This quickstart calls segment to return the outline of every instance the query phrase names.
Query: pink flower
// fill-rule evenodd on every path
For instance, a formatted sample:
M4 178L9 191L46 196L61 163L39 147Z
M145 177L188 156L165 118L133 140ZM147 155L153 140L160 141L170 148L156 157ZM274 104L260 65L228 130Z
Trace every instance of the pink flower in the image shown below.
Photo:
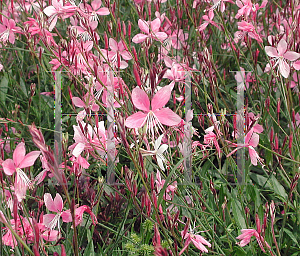
M76 157L77 157L84 151L82 150L93 151L95 148L100 155L101 155L105 154L106 148L106 133L104 125L104 121L98 122L98 127L96 126L93 128L90 124L86 124L82 121L78 126L73 125L74 131L74 137L75 143L69 147L69 150L72 150L72 154ZM84 127L87 127L87 131L83 133L84 129Z
M213 4L214 3L212 7L211 6L210 10L214 10L218 8L220 8L220 11L223 13L225 10L225 3L223 2L228 2L233 3L233 1L231 0L213 0Z
M247 32L249 37L250 37L256 40L261 43L263 42L263 41L259 35L257 33L253 24L249 23L245 21L240 22L236 23L238 24L238 29L244 32Z
M18 235L24 241L29 244L34 242L34 233L32 227L32 220L30 217L29 219L17 216L16 220L11 218L10 223L10 224L13 229ZM13 248L18 245L17 241L15 237L10 230L6 227L3 228L4 234L3 236L2 234L2 240L4 245L10 246ZM1 216L0 221L4 223L4 224L7 222L2 212L1 211Z
M157 41L164 41L169 36L164 32L159 32L159 30L161 26L161 22L159 18L157 18L151 22L147 22L143 20L139 19L138 24L138 25L142 32L146 33L144 34L138 34L133 37L132 41L135 43L140 43L146 40L147 38L154 39Z
M251 238L253 235L256 239L259 245L263 252L265 252L264 247L263 245L265 244L268 248L272 248L269 245L264 239L257 231L258 230L252 229L243 229L241 230L242 234L235 238L242 240L237 244L239 245L242 247L243 247L249 243L251 239Z
M217 136L213 131L215 127L216 126L211 126L205 130L206 134L205 136L204 134L204 139L203 143L207 145L208 146L212 146L212 143L215 146L219 156L220 159L221 157L221 151L220 147L218 143ZM217 125L216 127L218 128ZM219 132L218 130L217 132Z
M260 7L259 4L257 4L253 5L251 1L252 0L240 0L242 1L237 0L236 3L236 5L240 8L238 11L238 12L235 17L237 19L241 17L242 16L246 16L247 18L250 14L251 12L253 15L253 20L255 20L256 16L256 12L260 9L265 7L267 5L268 1L269 0L264 0L261 5Z
M269 46L265 46L265 50L268 56L269 56L275 59L272 60L276 60L275 65L272 67L274 68L278 65L279 65L279 69L278 69L283 77L287 78L289 75L290 71L290 67L288 63L287 63L285 59L292 61L293 61L297 60L300 56L300 54L292 51L287 51L287 42L282 38L278 44L277 48Z
M52 31L55 26L57 22L58 17L60 17L63 19L65 19L71 16L76 12L74 11L78 8L75 6L73 6L68 3L64 6L64 1L62 0L53 0L52 2L52 6L49 6L44 9L44 13L49 17L48 23L49 21L49 30Z
M174 86L174 83L173 83L160 89L154 96L151 101L151 110L150 107L150 102L148 97L146 93L141 89L137 87L132 91L132 100L135 107L143 111L143 112L140 111L128 117L125 122L125 126L129 128L142 128L146 123L147 127L147 131L151 129L152 134L154 137L154 132L153 127L158 125L159 129L163 131L162 124L169 126L177 125L181 122L181 118L170 109L168 108L163 108L167 103L171 95L171 92Z
M16 26L15 21L12 19L8 20L6 17L2 17L3 23L4 24L0 24L0 41L4 42L5 43L8 41L12 44L16 43L15 42L15 34L13 33L21 33L21 28L17 27Z
M163 197L166 201L167 200L171 201L177 188L177 181L174 181L172 185L168 185L165 191L165 193ZM155 181L157 189L157 192L160 193L160 192L163 187L165 183L165 180L163 179L161 179L161 175L159 171L158 170L156 176L157 180ZM172 197L171 197L169 193L171 193Z
M202 23L197 29L198 31L202 31L209 25L207 24L211 24L216 27L220 30L220 28L217 24L217 23L213 21L214 15L214 13L211 9L208 13L208 15L204 15L203 18L205 20L204 23Z
M111 56L112 59L116 58L118 53L124 58L122 59L128 60L132 59L132 57L129 51L126 50L122 41L119 41L118 43L112 38L110 38L109 41L109 47L113 50L109 53L113 56Z
M101 7L102 3L102 1L100 0L94 0L91 4L91 6L85 3L85 4L82 3L79 5L80 9L85 10L88 12L88 16L89 16L91 21L96 21L98 20L98 16L96 15L105 16L110 14L110 13L109 9L105 7Z
M84 205L75 209L75 226L80 225L83 219L83 213L86 212L90 215L92 219L93 225L96 225L97 223L97 219L93 212L91 211L90 207ZM66 210L68 211L64 211L61 216L64 222L72 222L72 216L70 210Z
M185 234L185 231L182 231L181 234L184 240L185 239L186 239L185 244L183 248L180 252L179 255L181 255L187 248L191 242L202 252L204 252L208 253L208 251L206 247L204 245L211 247L211 244L201 236L200 235L196 235L192 233L186 232Z
M258 145L259 141L259 136L258 134L254 132L254 128L251 128L249 132L246 134L245 139L245 143L243 144L238 144L227 141L228 142L232 144L229 146L236 146L237 148L235 149L229 154L226 156L228 157L234 153L239 149L244 148L242 147L247 147L249 151L249 155L251 160L251 163L256 166L257 164L257 160L260 161L262 161L261 160L258 154L254 148L255 147Z
M51 230L52 230L58 225L59 228L59 220L62 213L63 205L63 201L60 195L57 193L53 201L51 194L47 193L45 193L44 196L44 200L46 207L49 211L55 212L58 214L47 214L43 216L43 224L48 228Z
M6 159L2 164L4 172L7 175L12 175L16 172L17 176L16 174L14 189L18 199L20 201L22 200L26 193L27 187L31 186L31 182L29 178L27 176L21 169L21 168L25 168L33 165L35 161L38 157L40 153L40 151L33 151L25 155L26 152L25 145L22 141L21 143L19 143L14 151L13 155L13 159Z

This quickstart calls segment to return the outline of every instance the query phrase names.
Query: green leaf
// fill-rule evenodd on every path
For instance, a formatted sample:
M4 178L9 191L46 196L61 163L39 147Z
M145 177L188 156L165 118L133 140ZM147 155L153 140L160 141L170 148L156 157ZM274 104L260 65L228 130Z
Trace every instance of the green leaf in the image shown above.
M241 229L245 229L246 228L246 224L245 220L243 216L242 209L240 202L237 200L233 200L232 203L232 209L234 217L238 224Z
M282 198L288 199L287 198L288 196L284 188L280 183L275 177L274 175L271 175L269 179L258 174L252 173L251 172L250 176L259 186L263 187L268 190L272 191L276 194Z
M25 83L23 79L21 77L20 80L20 86L22 91L27 98L28 95Z
M93 242L91 234L91 230L89 229L87 229L87 234L88 244L84 252L84 255L82 256L93 256L95 255Z
M284 227L284 232L292 239L295 244L297 244L298 247L299 245L299 244L296 238L293 233L294 232L292 232L289 230L285 228Z
M3 104L5 101L8 89L8 85L9 81L7 77L5 76L4 76L1 81L0 86L0 99Z

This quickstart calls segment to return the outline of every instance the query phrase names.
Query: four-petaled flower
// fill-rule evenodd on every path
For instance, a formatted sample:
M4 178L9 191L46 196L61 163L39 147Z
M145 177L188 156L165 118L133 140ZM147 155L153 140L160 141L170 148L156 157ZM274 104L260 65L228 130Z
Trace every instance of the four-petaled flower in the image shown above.
M3 21L3 24L0 24L0 41L4 42L5 44L8 40L11 44L14 44L15 42L15 34L13 33L21 33L21 28L17 27L16 26L15 21L12 19L8 20L6 17L2 17Z
M211 247L211 244L201 236L199 235L193 234L193 232L189 232L181 231L182 238L186 240L183 248L180 252L179 255L181 255L187 248L191 242L202 252L208 252L207 248L203 245L205 245L209 247Z
M151 110L150 107L150 102L147 94L141 89L137 87L133 89L132 94L132 100L135 107L143 111L143 112L140 111L128 117L125 122L125 126L129 128L141 128L146 124L147 131L151 130L152 134L154 138L154 131L153 127L155 127L158 133L157 126L162 131L164 130L162 124L169 126L177 125L181 122L181 118L170 109L168 108L163 108L167 103L171 95L171 92L174 86L174 81L171 84L164 87L159 90L154 96L151 101Z
M166 144L162 144L161 146L161 142L162 138L165 135L160 135L156 141L155 140L154 147L154 151L149 151L142 149L140 149L141 152L143 156L154 155L155 155L159 166L162 170L166 170L164 168L163 162L166 162L166 160L164 156L163 157L163 152L167 150L168 149L168 145Z
M283 77L287 78L289 75L290 71L290 67L288 63L287 63L285 59L292 61L293 61L297 60L300 56L300 54L293 51L287 51L287 42L282 38L278 44L277 48L269 46L265 46L265 50L268 56L272 57L276 61L273 67L274 68L278 65L279 65L279 69L278 69Z
M13 155L13 159L6 159L2 164L4 172L7 175L13 175L16 171L16 175L14 189L19 202L23 199L26 193L27 187L31 186L32 183L25 173L20 169L32 166L38 157L40 153L40 151L33 151L25 155L26 152L25 145L22 141L21 143L19 143L14 151Z
M261 160L258 154L254 148L258 145L259 141L259 136L258 134L254 132L254 128L251 128L249 132L246 134L245 138L245 142L244 144L240 144L234 143L227 141L227 142L231 143L230 146L236 146L237 148L235 149L230 153L226 156L228 157L237 151L238 149L242 149L243 147L247 147L249 151L249 155L251 160L251 163L256 166L257 164L257 159L260 163L261 161Z
M132 41L135 43L140 43L146 40L147 38L154 39L157 41L164 41L169 36L164 32L159 32L160 26L161 26L161 22L159 18L157 18L151 22L147 22L143 20L139 19L138 24L138 25L142 32L146 33L144 34L138 34L133 37Z

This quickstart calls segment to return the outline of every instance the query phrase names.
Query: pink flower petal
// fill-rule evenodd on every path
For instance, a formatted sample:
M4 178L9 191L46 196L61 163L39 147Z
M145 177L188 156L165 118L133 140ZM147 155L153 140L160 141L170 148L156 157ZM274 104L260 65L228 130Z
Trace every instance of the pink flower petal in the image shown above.
M93 10L97 10L101 7L102 3L102 1L100 0L94 0L91 4L91 5L93 9Z
M293 63L293 67L297 70L300 70L300 60L297 61Z
M149 34L149 26L147 22L143 20L139 19L138 24L138 25L142 32L147 33L145 34Z
M154 39L159 41L163 41L168 38L168 35L164 32L156 32L154 36Z
M117 51L118 51L118 43L112 38L110 38L109 41L109 46L112 50Z
M278 55L280 56L284 56L282 55L286 52L287 48L287 42L282 38L278 44L277 49L278 51Z
M248 147L249 151L249 155L251 160L251 162L255 167L257 164L257 160L259 157L257 153L253 147L251 146Z
M2 164L4 172L7 175L11 175L16 171L16 167L13 160L11 159L6 159Z
M103 16L111 14L110 13L109 9L105 7L100 8L97 12L96 10L96 12L98 15Z
M151 102L151 106L153 111L157 109L159 109L165 106L169 100L174 86L174 82L171 83L171 84L164 87L159 90L154 96Z
M178 125L181 121L181 118L170 109L168 108L164 108L162 109L154 112L154 113L160 122L165 125L170 126Z
M128 117L125 122L125 126L129 128L141 128L144 124L145 120L147 116L147 114L140 112L138 112Z
M133 89L132 94L132 100L135 107L141 110L145 111L149 111L150 109L150 102L148 96L145 91L144 91L138 87L137 87Z
M150 25L152 32L158 32L161 25L161 22L159 18L156 18L156 19L152 21Z
M287 51L283 56L284 58L290 60L290 61L294 61L298 59L300 56L300 54L292 51Z
M148 38L148 35L140 34L135 35L132 39L132 42L137 43L135 44L140 43L144 41Z
M269 46L265 46L265 50L268 56L273 57L279 57L278 53L276 48Z
M71 222L72 222L72 216L70 212L70 210L65 210L67 211L63 211L61 215L63 222L68 222L66 223Z
M29 153L28 153L19 165L19 166L17 167L22 168L28 167L34 165L34 163L40 154L40 151L33 151Z
M15 42L15 36L13 32L10 32L9 35L9 42L12 44L16 43Z
M46 207L49 211L55 212L59 212L61 211L63 206L63 202L61 196L57 193L55 198L53 201L51 194L49 193L45 193L44 196L44 200Z
M85 148L85 144L81 143L78 143L73 150L72 153L75 157L78 157L84 149Z
M63 208L63 201L61 196L59 196L61 195L57 193L54 199L53 204L54 202L54 206L56 209L55 213L56 212L61 212Z
M56 14L57 10L56 11L55 7L51 6L49 6L44 9L44 13L49 17L52 15Z
M290 68L286 61L282 60L280 61L279 62L279 70L281 74L283 77L288 78L290 72Z
M26 145L22 142L18 144L14 151L13 155L13 159L16 166L17 167L18 167L20 163L21 163L25 156L26 151L25 146Z

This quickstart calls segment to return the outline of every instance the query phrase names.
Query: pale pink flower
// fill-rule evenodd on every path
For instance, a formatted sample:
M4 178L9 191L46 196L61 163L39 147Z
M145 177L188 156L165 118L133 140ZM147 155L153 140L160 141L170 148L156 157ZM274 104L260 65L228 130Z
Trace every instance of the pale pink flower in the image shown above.
M138 24L138 25L142 32L146 33L144 34L138 34L133 37L132 40L135 43L140 43L146 40L147 38L156 40L157 41L164 41L169 36L164 32L159 32L159 30L161 26L161 22L159 18L157 18L151 22L147 22L143 20L139 19Z
M109 41L109 47L110 47L112 51L109 53L112 55L111 58L116 58L116 57L118 53L122 56L124 60L128 60L132 59L132 57L129 51L126 50L122 41L117 42L112 38L110 38Z
M129 128L141 128L146 124L147 131L151 130L153 137L154 133L153 127L157 125L162 132L163 130L162 125L172 126L177 125L181 122L181 118L170 109L168 108L163 108L169 100L175 83L171 83L171 84L164 87L159 90L154 96L151 101L151 110L150 107L150 102L147 94L141 89L137 87L132 91L132 100L135 107L143 111L143 112L140 111L128 117L125 122L125 126ZM158 132L157 127L156 130Z
M171 35L170 35L168 39L171 43L173 47L173 48L177 49L181 49L183 47L181 46L186 46L186 41L188 38L188 33L184 33L182 29L177 30L173 31Z
M106 133L104 125L104 121L98 122L98 129L96 125L93 130L93 128L90 124L86 124L82 121L78 126L73 125L74 133L74 137L75 143L69 147L69 150L71 150L73 155L77 157L85 150L89 151L89 150L93 151L95 148L100 155L101 155L105 154L106 148ZM87 132L83 133L83 127L87 127Z
M40 235L44 240L49 241L56 241L58 237L59 233L60 232L56 230L52 230L48 228L42 223L38 223L36 224L39 230L40 234Z
M63 19L64 19L68 18L74 14L77 8L77 7L72 5L69 3L67 3L64 7L64 1L62 0L52 0L52 6L49 6L44 9L44 13L49 17L48 23L49 21L49 31L52 31L56 24L58 19L58 17L61 17Z
M213 131L215 127L217 128L217 132L219 133L218 128L218 122L216 126L212 126L206 129L205 131L206 135L204 135L204 139L203 143L207 145L207 146L211 146L214 145L218 153L220 159L221 157L221 151L220 147L218 143L217 136Z
M15 34L13 33L22 33L21 30L21 28L17 27L15 21L12 19L8 20L7 18L3 16L2 18L3 24L0 24L0 41L4 42L5 43L8 41L12 44L16 43L15 42Z
M13 229L18 235L24 241L29 244L34 242L34 233L32 227L32 219L23 218L22 216L18 215L16 219L12 219L9 221L11 226ZM2 234L2 240L3 244L4 244L13 248L13 249L18 245L17 241L15 237L10 230L6 227L3 228L4 234ZM0 221L4 223L8 222L7 221L4 216L2 212L1 211L1 216Z
M292 51L287 51L287 42L283 39L282 38L278 44L277 48L269 46L265 46L265 50L268 56L272 57L276 62L275 63L273 67L274 68L278 65L280 65L278 69L283 77L287 78L289 75L290 71L290 67L288 63L287 63L285 59L292 61L293 61L297 60L300 56L300 54Z
M240 144L234 143L227 141L227 142L231 143L230 146L234 146L238 148L235 149L230 153L226 156L228 157L234 153L239 149L242 149L243 147L247 147L249 151L249 155L251 160L251 163L256 166L257 164L257 159L260 163L261 161L261 160L258 154L254 148L258 145L259 141L259 136L258 134L254 132L254 128L251 128L249 132L246 134L245 138L245 142L244 144Z
M162 144L161 146L162 137L165 135L160 135L156 141L155 140L154 147L154 151L147 150L141 149L140 150L143 156L155 155L159 166L162 170L165 170L164 167L163 163L166 163L166 160L164 156L163 155L164 152L168 149L168 145L166 144Z
M223 2L228 2L233 3L233 1L231 0L213 0L213 5L209 10L221 9L219 10L223 13L225 10L225 3Z
M180 64L168 57L165 57L164 60L167 67L171 68L166 71L163 77L163 78L167 78L176 82L184 81L186 76L185 77L186 72L182 64Z

